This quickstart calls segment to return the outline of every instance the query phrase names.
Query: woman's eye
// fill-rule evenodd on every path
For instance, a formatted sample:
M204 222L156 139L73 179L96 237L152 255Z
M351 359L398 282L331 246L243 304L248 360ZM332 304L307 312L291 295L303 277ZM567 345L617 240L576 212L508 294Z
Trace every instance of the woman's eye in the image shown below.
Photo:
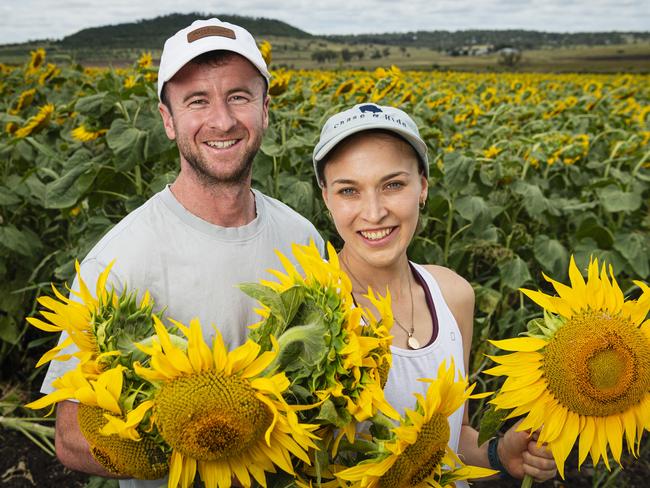
M390 190L397 190L402 188L405 186L402 182L398 181L393 181L388 183L387 182L386 188Z
M340 190L339 189L339 194L343 196L351 196L355 194L355 190L352 188L344 188Z

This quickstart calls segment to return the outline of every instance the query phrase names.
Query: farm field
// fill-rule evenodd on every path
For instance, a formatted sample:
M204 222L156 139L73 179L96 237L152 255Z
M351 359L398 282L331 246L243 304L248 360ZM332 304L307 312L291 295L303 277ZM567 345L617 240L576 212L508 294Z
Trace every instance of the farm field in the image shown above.
M642 73L568 73L430 71L431 63L450 69L473 69L457 57L418 64L422 52L411 50L412 71L389 65L390 57L364 70L286 69L301 49L285 50L273 47L270 124L254 168L254 187L287 203L310 219L326 238L338 244L312 173L311 156L323 120L343 107L368 101L399 106L413 115L430 150L431 169L429 197L421 219L422 228L411 249L412 260L447 265L472 282L478 299L471 371L479 372L492 366L485 354L495 353L487 340L514 337L543 312L517 291L521 286L551 290L542 273L566 283L570 255L584 270L592 255L612 265L625 296L639 296L633 280L650 281L650 77ZM178 156L174 145L166 139L158 113L152 53L139 53L137 61L127 66L108 68L68 64L45 50L35 48L29 57L0 65L0 340L2 415L17 418L31 415L19 405L36 396L43 372L33 369L39 356L52 345L52 338L27 325L24 318L36 314L35 296L47 293L50 283L71 282L75 259L81 259L107 229L174 178ZM518 70L546 66L551 71L586 69L586 58L628 58L612 71L648 71L648 47L627 45L588 50L527 52ZM567 482L549 482L541 486L599 486L642 487L650 471L650 443L645 435L638 461L624 454L624 470L608 473L602 465L567 466ZM483 392L499 386L494 379L478 374L472 378ZM472 404L472 422L477 425L484 403ZM17 486L33 486L19 476L13 479ZM17 465L4 465L0 478Z
M497 52L472 56L453 56L433 49L421 47L403 47L380 44L347 44L321 39L307 39L287 37L267 36L266 40L274 46L274 66L294 69L327 70L356 69L369 70L394 65L404 70L431 70L494 71L499 72L510 71L527 72L650 73L650 43L644 42L597 46L572 46L523 50L521 60L514 67L504 66ZM112 47L68 50L51 43L32 44L0 46L0 63L20 66L31 50L44 46L51 62L68 63L72 60L86 66L123 68L130 66L142 54L140 49L116 48ZM338 54L335 59L320 62L315 59L317 53L326 51ZM348 52L349 59L344 61L340 55L344 50ZM152 50L154 61L160 57L160 51Z

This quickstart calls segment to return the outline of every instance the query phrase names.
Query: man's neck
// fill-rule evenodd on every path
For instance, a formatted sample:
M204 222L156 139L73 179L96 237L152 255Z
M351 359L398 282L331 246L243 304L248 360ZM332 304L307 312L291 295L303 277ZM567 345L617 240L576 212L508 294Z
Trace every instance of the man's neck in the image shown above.
M250 180L239 185L206 185L191 176L181 172L170 188L175 197L183 207L196 216L215 225L226 227L241 227L251 222L256 216L255 199L250 187Z

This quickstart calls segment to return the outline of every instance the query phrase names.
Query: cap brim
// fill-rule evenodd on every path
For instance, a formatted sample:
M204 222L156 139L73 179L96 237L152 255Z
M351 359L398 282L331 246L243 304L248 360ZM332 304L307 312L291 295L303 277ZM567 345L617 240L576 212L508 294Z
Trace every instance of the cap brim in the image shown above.
M367 131L384 129L397 134L404 138L415 150L422 161L426 177L428 177L428 164L427 147L421 139L414 137L410 131L400 129L393 124L384 123L377 121L370 126L364 125L352 127L340 132L334 137L326 143L313 155L314 163L317 164L335 147L344 139L356 133Z

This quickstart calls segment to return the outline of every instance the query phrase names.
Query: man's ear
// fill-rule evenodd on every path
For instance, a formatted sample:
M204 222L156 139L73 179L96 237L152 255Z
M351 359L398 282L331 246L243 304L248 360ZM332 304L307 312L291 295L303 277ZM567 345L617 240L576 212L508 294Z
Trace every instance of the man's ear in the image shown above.
M171 140L175 140L176 137L172 114L168 107L163 103L159 102L158 106L159 112L162 118L163 124L167 137Z
M263 102L263 126L265 130L268 128L268 114L270 99L270 95L267 94Z

